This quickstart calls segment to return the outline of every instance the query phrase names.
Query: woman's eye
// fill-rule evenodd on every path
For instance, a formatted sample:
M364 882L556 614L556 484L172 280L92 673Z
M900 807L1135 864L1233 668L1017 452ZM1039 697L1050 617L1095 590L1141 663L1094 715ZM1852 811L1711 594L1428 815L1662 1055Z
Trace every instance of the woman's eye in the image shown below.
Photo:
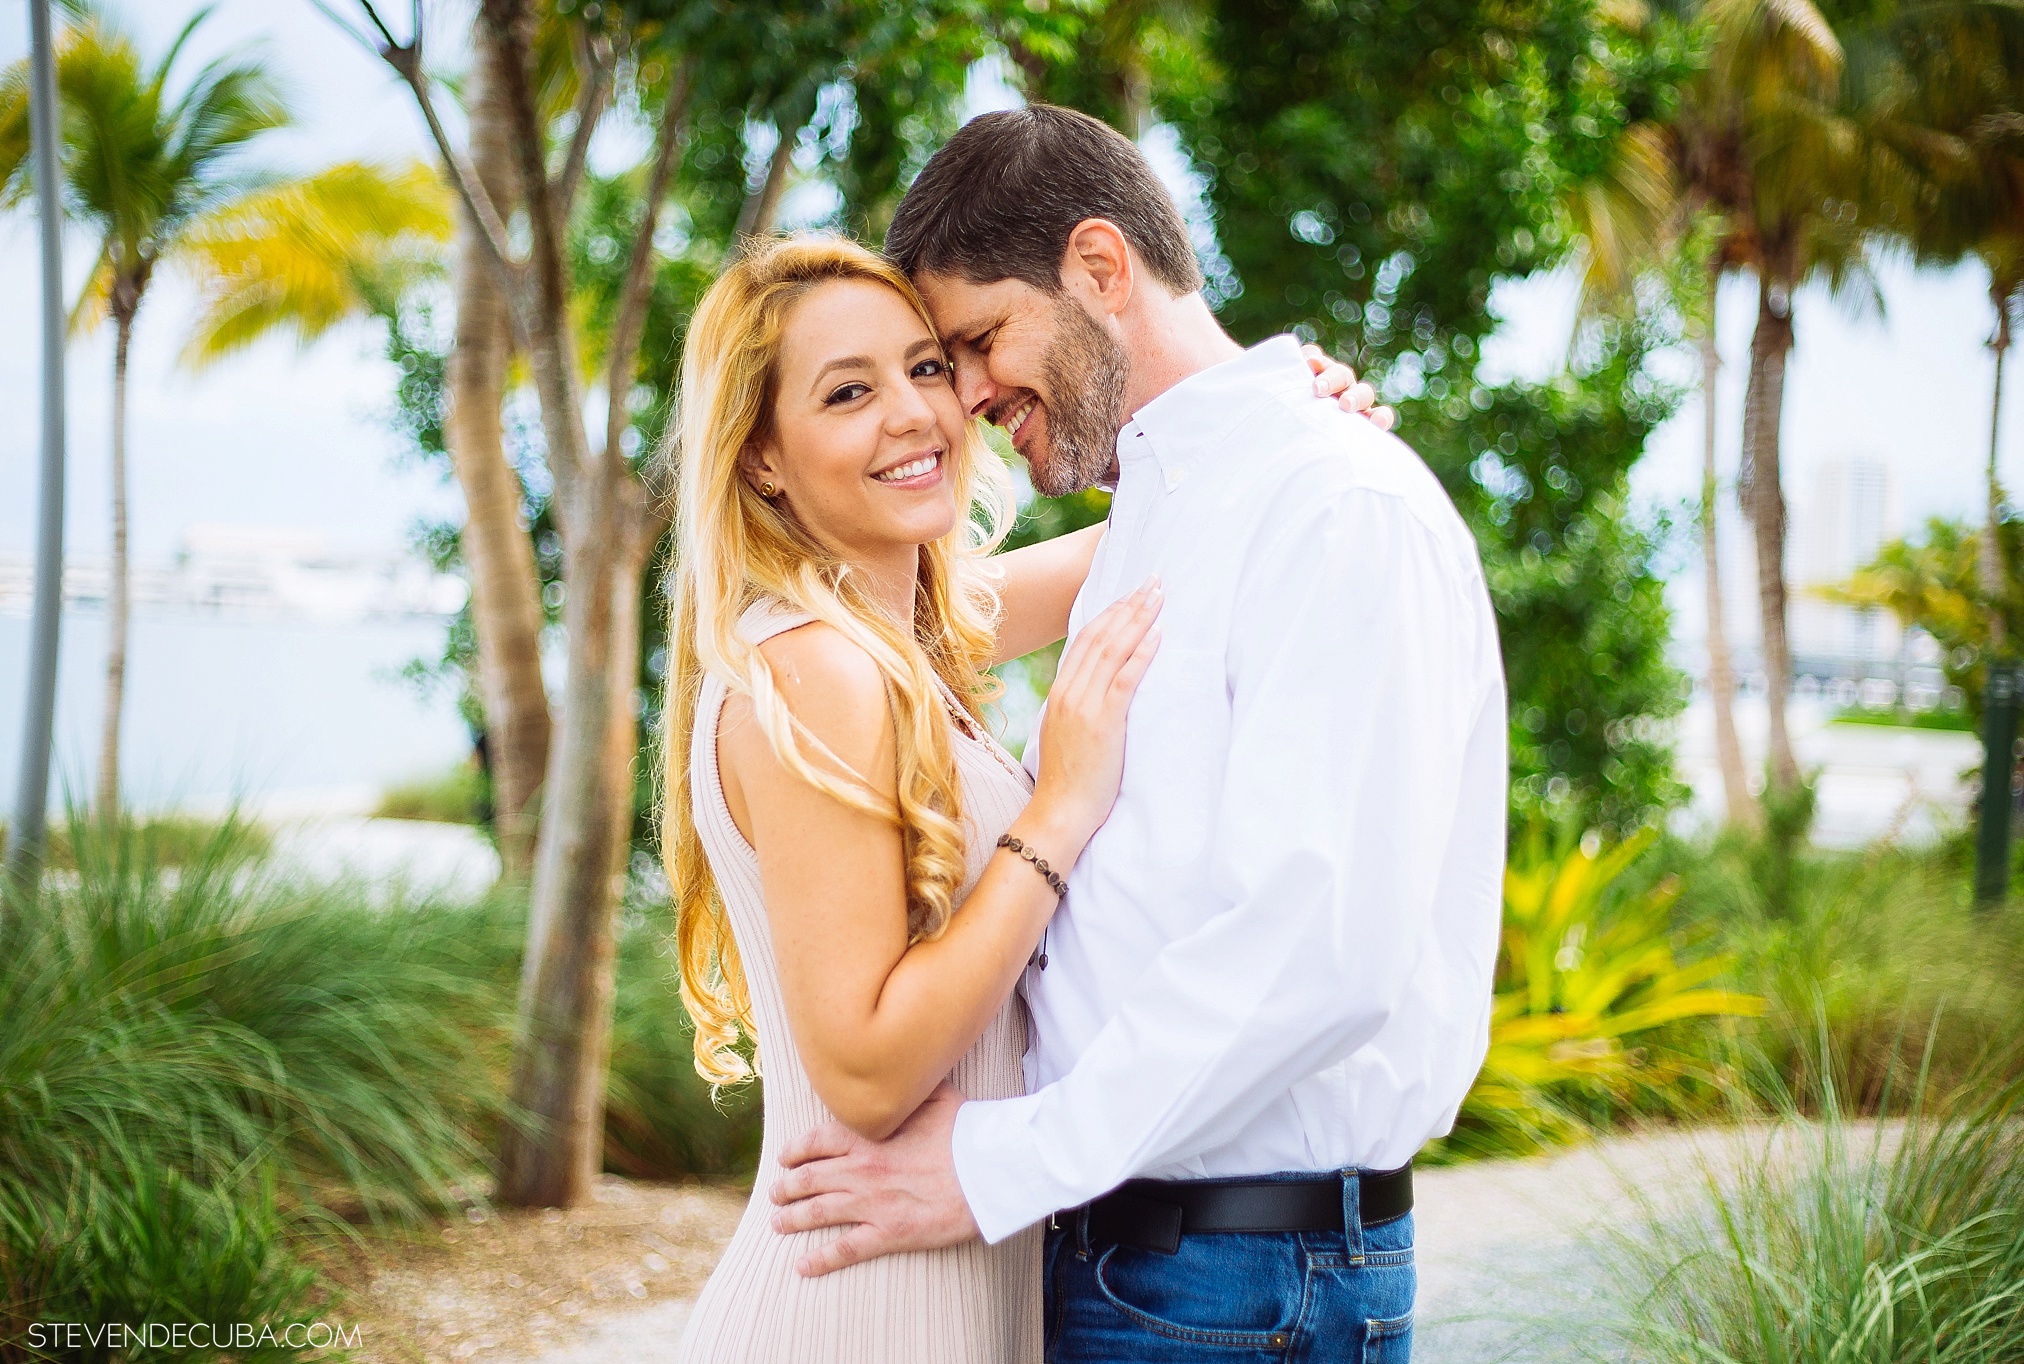
M948 372L948 367L945 362L939 359L929 359L921 362L915 366L912 372L913 377L918 378L945 377Z
M824 399L826 405L836 405L853 401L870 391L867 385L855 382L841 385Z

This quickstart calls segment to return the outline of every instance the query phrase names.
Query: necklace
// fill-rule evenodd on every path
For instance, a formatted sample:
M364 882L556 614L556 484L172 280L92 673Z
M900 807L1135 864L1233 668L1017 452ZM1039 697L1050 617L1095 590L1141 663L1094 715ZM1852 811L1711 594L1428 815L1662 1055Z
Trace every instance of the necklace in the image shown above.
M956 701L945 683L937 676L937 688L946 709L959 733L986 748L998 764L1025 784L1025 770L1011 762L998 744L993 741L988 734L981 731L974 720Z

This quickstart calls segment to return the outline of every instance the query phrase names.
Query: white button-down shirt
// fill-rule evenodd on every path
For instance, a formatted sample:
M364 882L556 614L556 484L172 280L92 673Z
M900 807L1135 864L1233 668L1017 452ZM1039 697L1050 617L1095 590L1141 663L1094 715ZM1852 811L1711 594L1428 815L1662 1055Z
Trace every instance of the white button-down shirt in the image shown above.
M1165 588L1161 645L1130 710L1122 790L1108 820L1081 855L1049 932L1047 969L1029 969L1022 983L1035 1027L1024 1097L963 1105L955 1122L954 1163L971 1211L990 1242L1138 1176L1184 1178L1398 1166L1450 1126L1485 1053L1499 924L1506 810L1506 696L1494 619L1474 541L1435 477L1404 443L1315 396L1296 340L1280 335L1178 384L1143 407L1118 436L1119 477L1107 529L1071 616L1070 633L1156 572Z

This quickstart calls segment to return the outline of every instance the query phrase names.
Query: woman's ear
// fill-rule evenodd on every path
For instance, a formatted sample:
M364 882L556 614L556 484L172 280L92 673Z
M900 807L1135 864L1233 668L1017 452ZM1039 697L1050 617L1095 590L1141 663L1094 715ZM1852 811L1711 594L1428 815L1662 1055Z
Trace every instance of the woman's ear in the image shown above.
M778 468L777 452L768 441L764 444L748 443L740 454L739 463L741 473L752 488L762 496L771 500L785 490Z

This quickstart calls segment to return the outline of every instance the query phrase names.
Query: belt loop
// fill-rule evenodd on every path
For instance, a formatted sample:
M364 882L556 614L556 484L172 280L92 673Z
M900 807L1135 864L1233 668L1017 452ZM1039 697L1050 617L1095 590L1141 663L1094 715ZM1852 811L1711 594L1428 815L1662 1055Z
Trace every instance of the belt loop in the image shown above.
M1361 1183L1358 1169L1342 1170L1344 1230L1347 1253L1351 1264L1361 1264L1366 1255L1360 1206Z
M1089 1228L1090 1208L1087 1204L1076 1210L1074 1214L1074 1233L1077 1257L1084 1260L1090 1259L1091 1247Z

